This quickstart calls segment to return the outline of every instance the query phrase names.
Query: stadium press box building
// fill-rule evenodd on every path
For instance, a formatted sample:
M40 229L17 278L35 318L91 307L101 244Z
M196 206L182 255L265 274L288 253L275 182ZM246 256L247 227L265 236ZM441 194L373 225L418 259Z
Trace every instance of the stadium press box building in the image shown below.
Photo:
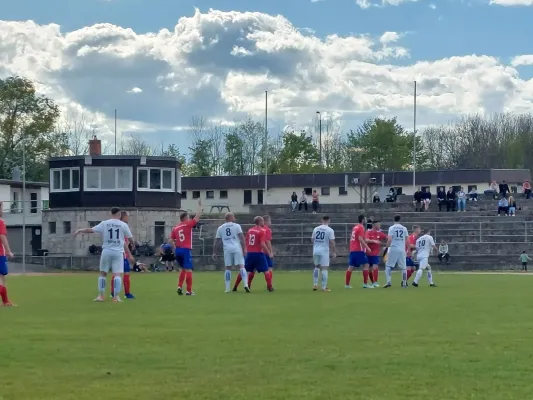
M77 229L91 227L110 217L111 207L119 207L129 212L130 218L129 222L137 242L150 242L151 246L158 246L169 236L171 228L179 219L181 208L181 165L174 157L113 156L100 155L100 141L95 138L90 143L90 156L54 157L49 161L50 173L49 208L43 212L43 247L52 255L86 256L91 245L100 245L101 241L98 235L81 235L75 238L73 234Z

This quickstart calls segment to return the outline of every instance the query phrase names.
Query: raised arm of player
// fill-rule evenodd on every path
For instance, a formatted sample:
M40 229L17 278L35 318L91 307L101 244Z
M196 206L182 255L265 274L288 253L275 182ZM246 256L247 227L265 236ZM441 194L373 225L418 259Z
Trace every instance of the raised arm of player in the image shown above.
M198 199L198 208L194 218L192 219L197 223L199 221L203 210L202 205L201 199Z

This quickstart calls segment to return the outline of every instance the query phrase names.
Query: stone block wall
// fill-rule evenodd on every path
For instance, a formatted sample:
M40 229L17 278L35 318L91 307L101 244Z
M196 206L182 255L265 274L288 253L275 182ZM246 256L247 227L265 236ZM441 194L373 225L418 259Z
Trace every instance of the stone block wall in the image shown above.
M90 244L101 245L101 240L98 234L85 234L73 237L75 230L90 227L90 222L99 222L110 218L110 209L77 210L69 209L51 209L43 212L42 239L42 248L48 250L51 255L57 255L66 254L74 256L87 256ZM172 228L179 220L179 211L174 209L170 210L158 209L127 209L130 215L129 224L136 242L150 241L152 246L160 246L159 239L154 238L156 223L164 223L165 237L169 237ZM64 222L70 222L70 234L64 231ZM50 226L54 221L56 226L56 233L50 233Z

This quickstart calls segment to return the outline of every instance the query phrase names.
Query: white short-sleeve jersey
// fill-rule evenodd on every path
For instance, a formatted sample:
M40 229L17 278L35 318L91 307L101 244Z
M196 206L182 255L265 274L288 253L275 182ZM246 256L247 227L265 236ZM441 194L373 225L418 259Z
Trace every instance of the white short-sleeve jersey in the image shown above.
M103 221L96 226L92 228L94 232L101 233L103 241L102 249L105 249L123 253L124 249L125 238L130 239L132 238L132 234L127 224L117 219L108 219L110 220Z
M216 237L222 240L224 252L227 253L242 253L242 249L241 242L239 235L244 233L243 232L241 227L238 223L228 222L223 224L218 228L216 233Z
M326 225L320 225L314 229L312 234L313 244L313 254L329 254L329 246L330 240L334 240L335 238L333 229Z
M429 258L431 250L435 244L434 240L432 236L426 234L426 235L421 236L416 242L417 257L419 260L425 258Z
M401 249L405 252L406 244L406 238L408 238L408 232L407 228L400 224L394 224L389 228L388 232L388 236L391 237L391 248L396 248Z

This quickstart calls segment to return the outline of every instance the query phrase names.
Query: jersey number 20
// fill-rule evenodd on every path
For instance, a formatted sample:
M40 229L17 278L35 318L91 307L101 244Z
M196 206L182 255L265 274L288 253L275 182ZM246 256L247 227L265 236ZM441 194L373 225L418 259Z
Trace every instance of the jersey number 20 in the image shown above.
M315 236L315 240L324 240L325 236L325 232L323 231L317 231Z

